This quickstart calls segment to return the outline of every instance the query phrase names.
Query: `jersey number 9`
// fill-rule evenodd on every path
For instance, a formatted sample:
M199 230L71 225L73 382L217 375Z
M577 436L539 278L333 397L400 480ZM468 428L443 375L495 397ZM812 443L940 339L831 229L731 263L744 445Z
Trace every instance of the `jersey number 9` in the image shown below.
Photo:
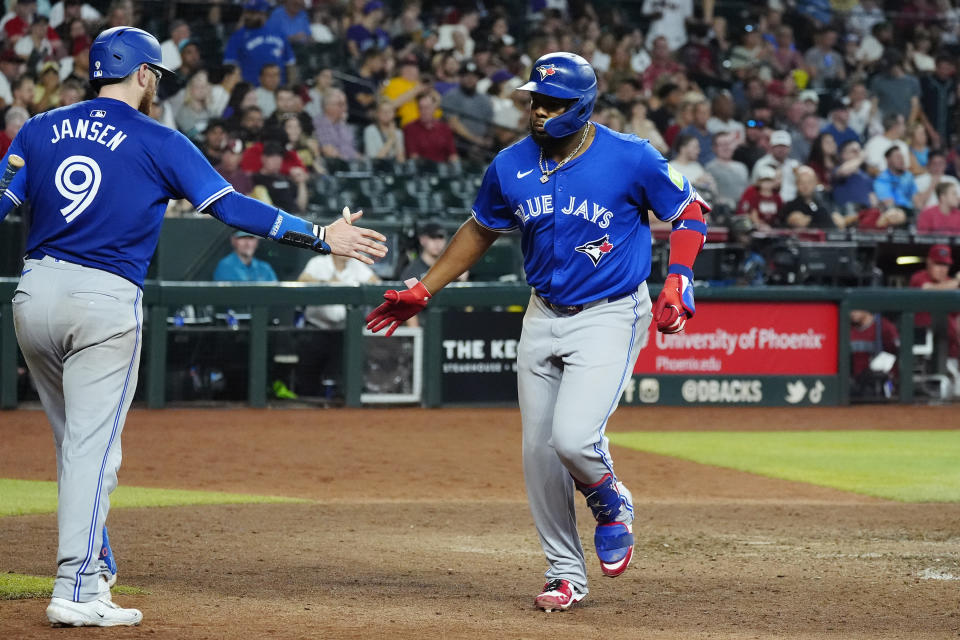
M94 159L86 156L76 155L66 158L57 168L55 176L55 185L60 194L71 202L60 210L67 223L71 222L85 210L94 200L101 184L101 169Z

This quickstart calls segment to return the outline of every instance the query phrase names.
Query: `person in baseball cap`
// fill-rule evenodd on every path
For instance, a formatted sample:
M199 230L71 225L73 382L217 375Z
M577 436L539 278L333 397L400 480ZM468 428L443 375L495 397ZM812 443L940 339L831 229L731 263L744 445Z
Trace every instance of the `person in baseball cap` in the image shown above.
M928 253L928 260L935 264L953 266L953 260L951 250L949 246L944 244L936 244L931 246Z
M777 130L772 133L770 137L770 147L781 146L785 146L789 148L792 144L792 140L789 132L782 130Z

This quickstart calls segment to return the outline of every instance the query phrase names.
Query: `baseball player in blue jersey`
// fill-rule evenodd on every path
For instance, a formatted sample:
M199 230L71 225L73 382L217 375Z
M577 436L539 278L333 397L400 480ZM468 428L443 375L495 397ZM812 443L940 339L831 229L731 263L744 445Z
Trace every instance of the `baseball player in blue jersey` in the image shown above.
M109 585L117 571L104 527L121 460L120 436L137 381L142 327L141 289L169 199L184 198L229 225L286 244L353 257L369 263L386 253L381 234L352 225L359 213L324 228L234 192L187 138L147 116L162 68L159 42L145 30L118 26L100 34L90 49L90 81L100 94L95 99L36 115L24 124L3 161L4 168L14 154L26 162L0 198L0 220L24 199L31 202L33 216L27 238L23 272L12 303L17 337L54 434L58 476L58 571L47 615L53 625L80 626L137 625L143 619L139 610L119 608L111 599Z
M565 610L587 595L586 564L575 521L575 491L582 493L596 520L594 543L603 575L614 577L623 574L632 558L634 512L630 493L616 476L604 431L607 420L617 405L653 316L660 332L679 332L694 313L692 266L706 235L703 212L710 210L686 180L645 140L615 132L589 120L597 94L597 79L588 62L573 53L551 53L538 59L523 90L531 91L530 135L497 155L485 175L471 215L421 282L408 279L406 291L386 291L384 302L367 317L368 329L392 333L395 327L424 308L431 296L476 262L501 233L519 229L527 279L533 290L524 318L518 354L518 391L523 427L523 467L531 512L549 565L543 590L535 598L535 606L546 611ZM651 265L648 211L672 223L669 275L656 304L652 306L645 282Z

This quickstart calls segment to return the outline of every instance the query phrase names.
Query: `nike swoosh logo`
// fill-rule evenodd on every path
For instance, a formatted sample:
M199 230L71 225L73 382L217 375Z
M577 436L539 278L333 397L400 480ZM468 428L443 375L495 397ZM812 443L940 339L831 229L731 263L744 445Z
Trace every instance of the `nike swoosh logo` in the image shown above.
M532 169L525 172L522 172L518 171L517 174L517 179L521 179L533 172L533 170Z
M27 269L22 271L21 276L25 275L25 274L30 272L31 270L32 272L32 267L31 269Z

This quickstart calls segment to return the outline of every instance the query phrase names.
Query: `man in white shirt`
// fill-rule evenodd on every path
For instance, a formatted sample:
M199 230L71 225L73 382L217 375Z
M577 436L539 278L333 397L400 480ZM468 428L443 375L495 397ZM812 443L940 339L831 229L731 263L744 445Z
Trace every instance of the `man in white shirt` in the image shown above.
M884 132L869 139L864 147L868 172L874 176L886 170L887 166L885 156L888 149L894 145L899 147L909 167L911 163L912 154L907 145L902 139L905 132L904 119L902 115L891 113L883 118Z
M177 20L172 23L170 31L170 38L161 43L161 55L164 66L173 71L177 71L180 67L182 63L180 52L180 43L189 39L191 34L189 25L184 20Z
M938 204L936 189L939 184L944 182L953 184L960 190L960 180L945 173L947 162L943 152L938 150L933 150L929 153L927 165L927 172L914 177L917 190L917 196L921 203L917 209L923 209Z
M653 20L646 37L646 45L648 49L652 49L654 40L660 36L664 36L671 51L678 51L687 41L686 20L693 17L694 13L692 0L645 0L641 12Z
M791 137L789 133L783 130L773 131L770 137L770 153L762 157L755 163L752 173L752 182L758 181L762 167L771 167L778 173L780 180L780 187L779 194L783 202L788 202L794 199L797 193L795 176L795 172L801 165L797 160L790 158L791 146Z
M300 282L340 283L350 285L379 283L380 280L372 269L358 260L331 255L319 255L309 260L298 278ZM325 305L321 306L306 306L304 313L305 319L313 326L323 329L341 329L345 326L346 312L346 305Z

